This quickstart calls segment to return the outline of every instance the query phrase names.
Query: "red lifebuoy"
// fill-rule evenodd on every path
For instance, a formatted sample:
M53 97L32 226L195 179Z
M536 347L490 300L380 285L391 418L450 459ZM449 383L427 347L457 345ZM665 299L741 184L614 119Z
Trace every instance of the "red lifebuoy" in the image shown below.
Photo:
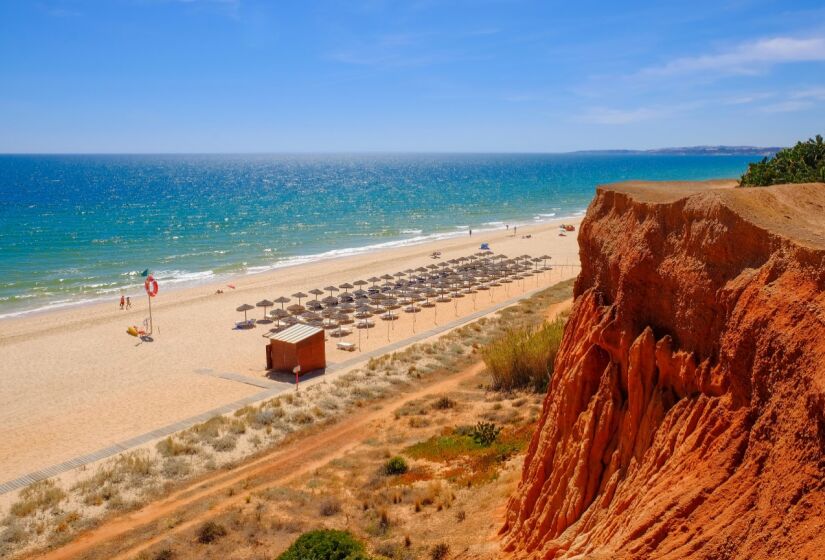
M149 297L155 297L158 292L158 282L154 279L152 275L149 275L145 281L145 289Z

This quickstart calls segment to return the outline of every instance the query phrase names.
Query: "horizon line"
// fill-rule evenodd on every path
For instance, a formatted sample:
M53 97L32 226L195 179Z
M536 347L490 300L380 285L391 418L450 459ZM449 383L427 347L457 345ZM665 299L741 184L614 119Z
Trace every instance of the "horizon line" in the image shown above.
M86 151L0 152L0 157L5 156L86 156L119 155L123 156L138 155L152 155L156 156L173 155L225 156L238 155L343 155L562 155L596 153L651 153L681 150L733 150L758 152L773 151L785 148L785 146L768 146L709 144L705 145L681 146L669 146L654 148L599 148L558 151L494 151L482 150L478 151L446 150L421 151L413 150L406 151L398 150L347 150L336 151L332 150L304 151L227 151L223 152L211 151L120 151Z

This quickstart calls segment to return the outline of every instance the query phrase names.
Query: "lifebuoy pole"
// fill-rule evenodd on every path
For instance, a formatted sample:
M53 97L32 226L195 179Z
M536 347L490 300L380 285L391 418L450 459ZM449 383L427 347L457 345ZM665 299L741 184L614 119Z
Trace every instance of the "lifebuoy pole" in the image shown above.
M158 291L157 282L152 275L148 275L146 279L144 284L145 290L149 299L148 308L149 306L150 323L149 327L150 329L149 334L151 335L153 332L153 323L151 307L151 303L152 297L157 294Z
M151 335L153 332L153 322L152 317L151 302L152 298L151 294L147 291L147 296L149 301L148 305L149 311L149 315L150 323L149 327L150 329L149 334Z

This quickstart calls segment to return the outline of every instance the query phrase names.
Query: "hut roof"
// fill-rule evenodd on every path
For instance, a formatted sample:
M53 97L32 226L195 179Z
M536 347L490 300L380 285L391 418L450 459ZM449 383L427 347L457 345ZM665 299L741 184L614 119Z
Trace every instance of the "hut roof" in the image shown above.
M296 343L306 339L320 332L323 332L323 329L307 325L297 324L277 333L273 333L264 336L270 339L291 343Z

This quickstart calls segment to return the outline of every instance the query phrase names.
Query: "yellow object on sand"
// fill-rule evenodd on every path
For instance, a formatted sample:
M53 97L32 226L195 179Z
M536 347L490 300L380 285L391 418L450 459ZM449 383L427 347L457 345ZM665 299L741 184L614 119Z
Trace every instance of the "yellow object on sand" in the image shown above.
M131 326L127 329L127 333L132 336L137 337L138 335L138 331L136 327L135 326Z

